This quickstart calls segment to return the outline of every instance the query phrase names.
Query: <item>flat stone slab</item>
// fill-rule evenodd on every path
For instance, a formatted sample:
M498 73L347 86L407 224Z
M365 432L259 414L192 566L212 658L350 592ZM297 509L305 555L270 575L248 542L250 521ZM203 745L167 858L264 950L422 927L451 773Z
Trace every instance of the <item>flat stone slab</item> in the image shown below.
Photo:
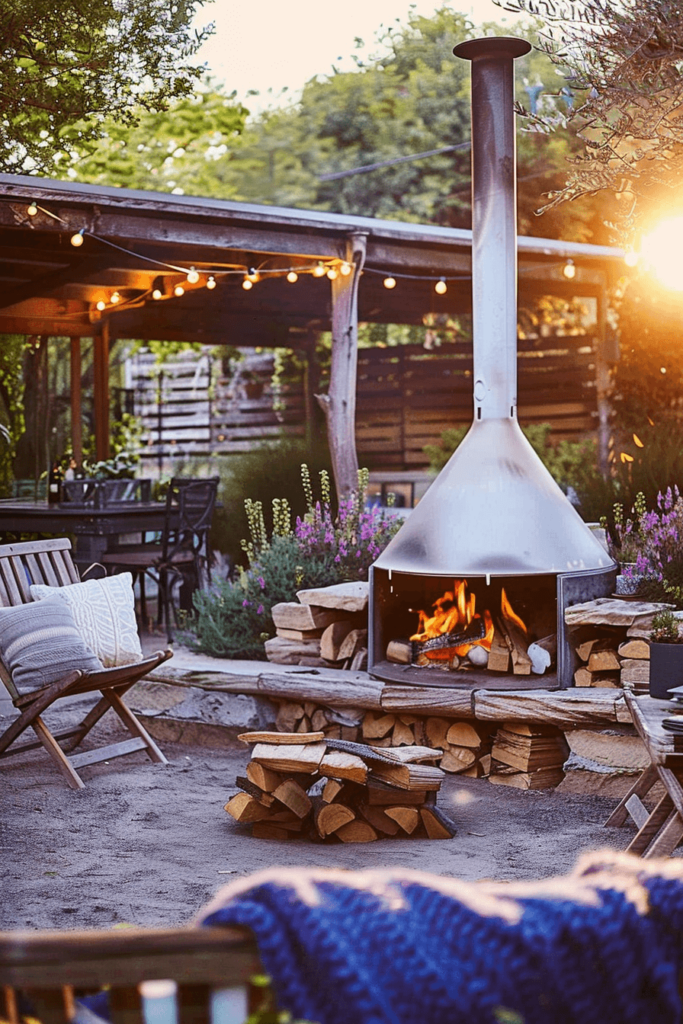
M637 625L643 628L650 625L652 617L658 612L672 608L672 605L661 603L633 601L625 601L614 598L599 598L592 601L574 605L569 607L565 611L565 622L567 626L600 625L623 627L632 627Z
M333 586L299 591L296 596L302 604L353 612L361 612L367 609L369 596L369 583L364 581L341 583Z

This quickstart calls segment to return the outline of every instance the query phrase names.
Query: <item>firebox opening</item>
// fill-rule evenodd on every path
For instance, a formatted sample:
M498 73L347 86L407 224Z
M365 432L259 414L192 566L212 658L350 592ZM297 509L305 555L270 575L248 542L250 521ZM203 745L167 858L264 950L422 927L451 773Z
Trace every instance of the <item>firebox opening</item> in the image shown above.
M509 577L479 576L459 578L388 572L375 568L373 572L373 612L370 670L374 676L395 682L418 682L422 685L479 687L554 688L558 685L556 668L558 619L557 600L557 576L553 574ZM548 662L543 672L533 671L528 647L541 640L549 652L540 659Z

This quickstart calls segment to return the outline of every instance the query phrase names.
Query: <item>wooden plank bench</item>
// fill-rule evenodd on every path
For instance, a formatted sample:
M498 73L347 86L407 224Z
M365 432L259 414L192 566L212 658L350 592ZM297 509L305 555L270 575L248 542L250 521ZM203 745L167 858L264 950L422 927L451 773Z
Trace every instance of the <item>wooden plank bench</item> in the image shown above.
M27 999L41 1024L67 1024L73 1016L76 996L100 991L106 987L109 992L109 1010L112 1024L144 1024L145 1014L164 1024L242 1024L258 1003L260 991L250 984L250 978L262 972L254 939L246 930L230 928L181 928L173 929L127 929L119 931L48 932L0 932L0 1019L11 1024L21 1024L20 995Z
M635 696L626 690L625 698L635 726L649 754L651 762L605 822L605 827L621 827L631 818L637 826L637 832L626 851L647 858L659 856L670 856L683 838L683 736L664 730L661 721L672 713L672 702L654 699L649 696ZM642 800L658 782L662 782L665 792L650 813Z

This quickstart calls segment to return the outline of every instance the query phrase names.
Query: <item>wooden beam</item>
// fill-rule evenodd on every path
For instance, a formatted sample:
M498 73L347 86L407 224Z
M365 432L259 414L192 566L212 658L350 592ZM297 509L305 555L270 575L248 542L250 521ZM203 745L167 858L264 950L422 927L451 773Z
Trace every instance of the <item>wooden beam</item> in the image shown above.
M98 461L108 459L110 454L109 406L109 323L106 317L102 322L100 331L94 337L94 408L96 457Z
M112 262L111 257L98 257L90 254L86 257L78 259L59 269L50 271L22 284L14 285L10 288L0 291L0 309L11 308L22 302L38 297L46 296L65 285L87 281L94 274L108 268Z
M353 272L346 276L340 273L332 283L332 351L328 395L317 396L319 403L325 414L333 473L338 500L354 492L357 488L358 460L355 435L358 329L358 288L366 251L366 235L358 233L348 238L346 260L353 266Z
M81 352L80 337L73 335L70 339L70 395L71 417L71 431L73 456L78 466L82 466L83 456L82 444L81 373Z

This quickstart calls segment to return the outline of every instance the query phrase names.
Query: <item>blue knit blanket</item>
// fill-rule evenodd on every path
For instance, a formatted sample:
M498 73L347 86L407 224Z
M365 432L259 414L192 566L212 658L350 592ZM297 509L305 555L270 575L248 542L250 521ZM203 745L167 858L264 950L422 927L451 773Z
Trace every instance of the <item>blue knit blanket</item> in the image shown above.
M271 869L226 886L198 918L202 925L245 925L255 933L263 966L272 979L279 1005L299 1018L324 1024L461 1024L672 1024L681 1020L679 986L683 949L683 861L645 861L624 854L604 852L585 857L570 876L533 883L470 883L402 869L359 872L318 869Z

